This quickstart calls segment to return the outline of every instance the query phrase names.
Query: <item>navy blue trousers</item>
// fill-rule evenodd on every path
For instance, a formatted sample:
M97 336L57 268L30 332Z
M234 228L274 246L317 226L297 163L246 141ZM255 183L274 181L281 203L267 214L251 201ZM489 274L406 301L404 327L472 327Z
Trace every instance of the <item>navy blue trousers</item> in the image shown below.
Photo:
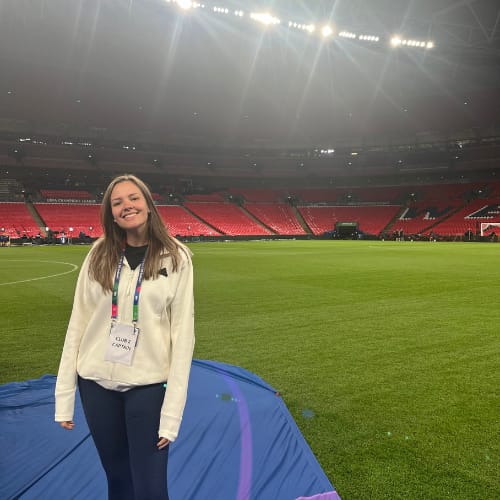
M168 445L163 451L157 449L160 414L165 392L164 384L155 384L137 387L125 392L119 392L105 389L96 383L79 377L78 382L81 400L88 426L107 477L109 500L168 500L167 481Z

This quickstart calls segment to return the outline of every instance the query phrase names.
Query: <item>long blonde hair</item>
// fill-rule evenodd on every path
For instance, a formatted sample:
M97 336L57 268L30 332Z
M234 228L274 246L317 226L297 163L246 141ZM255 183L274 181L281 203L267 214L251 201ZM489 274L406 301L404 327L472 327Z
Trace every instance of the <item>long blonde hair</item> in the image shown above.
M141 191L147 203L149 213L147 224L148 249L144 266L144 279L156 279L159 274L162 256L166 254L171 255L173 270L177 270L180 259L180 244L176 239L170 236L159 214L149 189L145 183L134 175L125 174L116 177L111 181L104 194L100 210L100 218L104 233L95 244L91 252L89 266L89 277L101 284L104 291L112 291L114 275L126 240L125 230L119 227L114 221L111 206L111 195L115 186L122 182L129 181L135 184Z

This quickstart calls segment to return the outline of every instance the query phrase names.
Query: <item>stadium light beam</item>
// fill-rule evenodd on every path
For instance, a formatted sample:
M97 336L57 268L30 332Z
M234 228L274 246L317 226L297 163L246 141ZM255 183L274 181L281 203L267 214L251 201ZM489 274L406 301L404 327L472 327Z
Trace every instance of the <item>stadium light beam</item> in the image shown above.
M351 39L355 39L357 36L356 34L348 31L342 31L339 33L339 37Z
M321 30L321 32L322 36L326 38L333 35L333 30L329 25L325 25Z
M311 33L315 32L315 28L314 24L305 24L292 21L288 21L288 27L290 28L294 28Z
M227 8L213 5L209 8L216 14L234 14L234 16L242 18L248 16L253 20L265 26L281 25L281 20L269 12L253 12L249 14L242 10L235 10L231 11ZM340 38L356 40L363 42L379 43L382 38L376 35L358 34L346 29L339 32L331 26L327 24L317 28L319 32L324 39L336 35ZM431 40L418 40L406 38L400 35L393 35L389 40L390 46L394 48L414 48L426 50L435 49L435 43ZM163 0L168 4L173 4L185 11L199 8L204 9L209 6L194 0ZM288 28L295 29L311 33L316 31L316 26L311 23L307 24L294 21L288 21ZM13 93L9 91L8 94Z
M280 24L281 23L280 19L277 18L269 13L250 13L250 18L258 22L267 26L272 25Z
M360 41L377 42L380 40L378 36L370 35L359 35L358 38Z
M434 48L434 41L426 41L411 39L404 39L397 35L396 35L391 38L390 43L392 47L397 48L402 46L407 47L419 48L424 49L430 49Z
M204 5L192 0L165 0L167 4L168 3L172 3L177 5L177 6L183 10L187 10L200 8L204 8Z

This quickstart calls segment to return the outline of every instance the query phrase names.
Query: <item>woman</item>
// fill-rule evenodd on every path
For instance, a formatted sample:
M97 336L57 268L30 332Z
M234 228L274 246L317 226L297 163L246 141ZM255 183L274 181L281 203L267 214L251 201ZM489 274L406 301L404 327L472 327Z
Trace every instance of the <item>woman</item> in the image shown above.
M142 181L133 175L121 175L112 181L105 192L101 208L101 218L104 234L94 245L83 263L77 283L73 307L62 354L55 391L56 401L55 419L65 429L72 430L76 386L78 385L86 419L108 480L108 495L110 500L168 499L167 478L168 444L177 438L185 404L194 344L194 319L193 274L190 251L169 235L153 202L150 191Z

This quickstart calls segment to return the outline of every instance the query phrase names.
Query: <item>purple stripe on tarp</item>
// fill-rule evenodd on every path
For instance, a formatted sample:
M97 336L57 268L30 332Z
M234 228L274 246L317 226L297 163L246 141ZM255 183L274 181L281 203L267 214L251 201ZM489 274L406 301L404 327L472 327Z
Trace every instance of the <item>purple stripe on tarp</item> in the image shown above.
M296 500L341 500L341 497L337 494L336 490L331 492L321 493L316 495L305 497L302 496L295 499Z
M238 410L240 421L240 432L241 440L239 484L238 485L237 500L249 500L252 481L252 437L251 432L250 417L247 403L243 395L235 381L226 374L222 376L235 396L238 404Z

